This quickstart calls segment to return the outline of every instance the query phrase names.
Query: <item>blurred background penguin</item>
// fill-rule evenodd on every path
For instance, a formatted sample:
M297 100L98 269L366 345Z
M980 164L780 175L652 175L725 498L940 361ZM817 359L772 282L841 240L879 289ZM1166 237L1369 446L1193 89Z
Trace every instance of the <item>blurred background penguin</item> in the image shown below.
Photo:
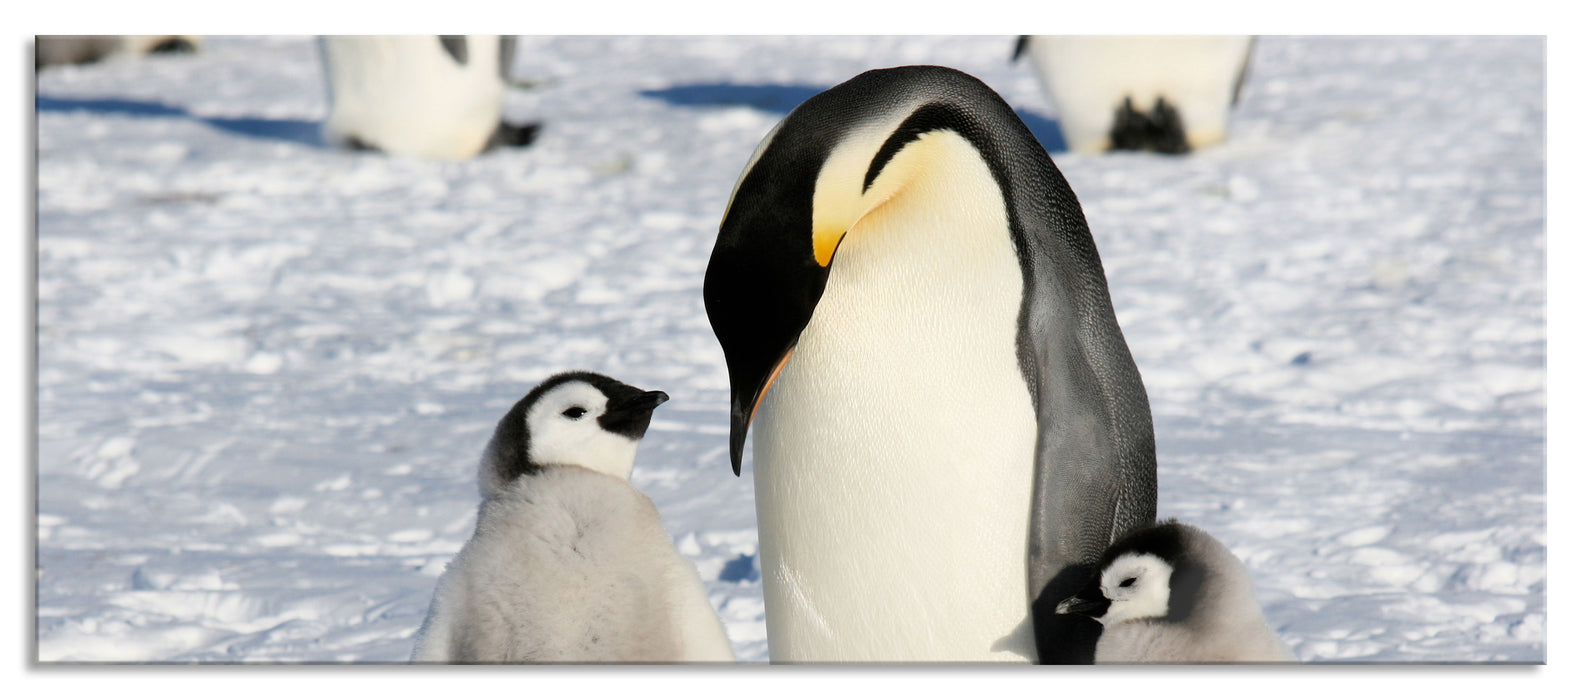
M35 70L54 65L93 63L114 56L136 57L151 53L188 53L197 51L202 43L202 37L186 35L40 35L35 38Z
M1139 150L1180 155L1224 140L1229 109L1236 102L1246 75L1253 39L1249 36L1021 36L1013 50L1012 61L1029 53L1046 94L1056 111L1065 141L1072 152Z
M324 140L331 145L425 158L458 160L470 158L493 146L528 146L535 138L538 125L511 125L501 121L507 77L515 54L514 36L325 36L319 41L331 108L324 126Z

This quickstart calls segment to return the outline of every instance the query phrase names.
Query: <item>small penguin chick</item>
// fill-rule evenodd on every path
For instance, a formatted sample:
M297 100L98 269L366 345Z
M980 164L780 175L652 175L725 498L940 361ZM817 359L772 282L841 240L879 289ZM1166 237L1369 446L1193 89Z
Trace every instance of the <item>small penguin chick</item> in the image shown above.
M1242 563L1223 544L1202 530L1171 520L1132 532L1112 545L1099 560L1097 571L1082 592L1059 603L1057 613L1088 615L1105 626L1095 654L1096 663L1228 663L1291 662L1295 660L1286 645L1270 630L1257 603L1251 579Z
M692 564L676 551L652 501L629 483L638 444L648 428L653 410L669 398L663 391L645 391L592 372L568 372L551 377L524 397L502 418L479 464L479 487L483 499L475 531L439 580L429 612L417 636L412 661L459 663L541 663L734 662L728 638Z

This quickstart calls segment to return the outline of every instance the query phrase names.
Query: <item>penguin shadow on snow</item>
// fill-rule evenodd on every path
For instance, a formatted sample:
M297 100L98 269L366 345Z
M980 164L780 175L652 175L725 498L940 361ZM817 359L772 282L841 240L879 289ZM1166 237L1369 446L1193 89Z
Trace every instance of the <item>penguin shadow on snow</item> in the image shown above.
M828 89L828 85L795 85L716 83L699 83L639 91L640 96L661 100L679 107L705 107L744 106L779 116L788 114L804 101ZM1015 109L1016 114L1050 154L1065 152L1067 148L1058 120L1024 109Z
M240 117L208 117L196 115L184 108L159 102L118 98L69 98L38 95L35 102L37 113L53 112L57 113L84 112L105 115L141 118L166 118L195 120L216 129L246 137L281 141L321 148L333 148L323 137L323 120L311 120ZM541 125L535 123L523 125L501 124L484 150L500 148L525 148L534 142ZM353 144L353 150L373 150L359 144Z
M194 120L220 130L251 138L269 139L320 147L327 146L320 134L322 121L310 120L240 117L208 117L195 115L184 108L159 102L117 98L66 98L39 94L35 101L37 113L54 112L58 113L83 112L105 115L144 118L169 118Z

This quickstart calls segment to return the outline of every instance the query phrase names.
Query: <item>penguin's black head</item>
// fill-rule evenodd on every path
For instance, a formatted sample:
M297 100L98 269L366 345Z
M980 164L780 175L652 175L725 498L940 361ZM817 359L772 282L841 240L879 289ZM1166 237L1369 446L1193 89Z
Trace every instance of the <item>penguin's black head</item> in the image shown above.
M547 465L579 466L626 479L630 475L638 442L645 434L655 408L670 398L663 391L645 391L597 373L578 371L553 375L520 399L500 421L484 458L481 484L486 496L520 476L535 474Z
M794 111L766 137L752 157L733 193L705 274L704 298L707 315L726 357L731 387L731 457L733 470L739 476L747 429L761 399L783 366L824 291L829 270L816 259L811 233L814 187L834 135L801 118L810 103L816 107L823 92Z
M1174 521L1168 521L1134 531L1111 546L1101 559L1095 574L1081 592L1061 602L1057 608L1059 613L1088 615L1108 626L1135 619L1162 619L1178 623L1189 616L1198 600L1206 574L1205 566L1191 554L1191 540L1197 533L1190 527Z

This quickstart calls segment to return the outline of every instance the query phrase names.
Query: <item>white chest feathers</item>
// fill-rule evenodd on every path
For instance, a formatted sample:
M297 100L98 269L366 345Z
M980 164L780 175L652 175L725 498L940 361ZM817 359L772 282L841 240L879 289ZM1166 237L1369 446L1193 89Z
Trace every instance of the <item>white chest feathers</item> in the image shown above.
M576 467L548 467L536 476L518 479L481 507L476 531L441 578L413 655L413 661L461 663L558 663L733 662L729 643L692 564L676 552L651 501L623 480Z
M823 297L776 382L765 397L754 439L754 475L771 654L776 661L1025 661L1036 658L1027 620L1026 553L1037 423L1015 350L1023 278L1006 222L1001 194L977 152L953 131L927 134L886 171L910 165L905 159L927 156L931 164L908 187L852 227L836 255Z

